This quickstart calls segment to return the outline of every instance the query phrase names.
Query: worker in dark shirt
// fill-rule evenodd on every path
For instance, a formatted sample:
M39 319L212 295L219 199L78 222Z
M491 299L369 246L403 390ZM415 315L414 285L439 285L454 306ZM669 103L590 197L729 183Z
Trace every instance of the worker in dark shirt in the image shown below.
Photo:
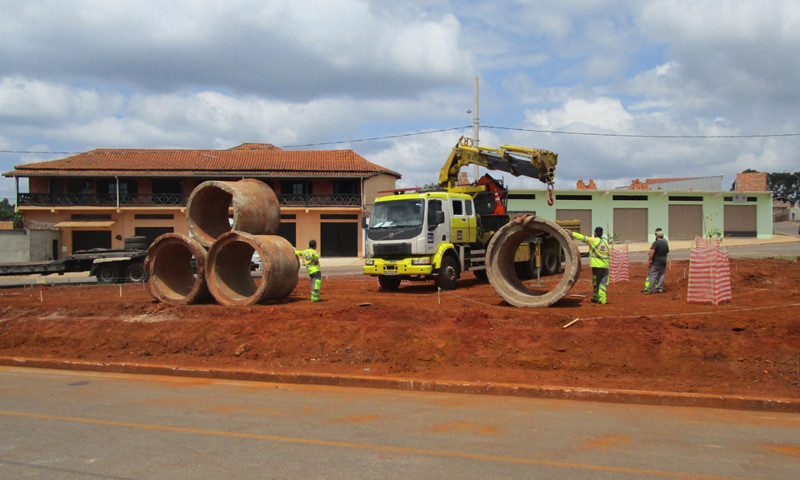
M667 260L669 249L668 243L661 228L655 229L655 239L650 248L648 260L648 287L646 293L663 293Z

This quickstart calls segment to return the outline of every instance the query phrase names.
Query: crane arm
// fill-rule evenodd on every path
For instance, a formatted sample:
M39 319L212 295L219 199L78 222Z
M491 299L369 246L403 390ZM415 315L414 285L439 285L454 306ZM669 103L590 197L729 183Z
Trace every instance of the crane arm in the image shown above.
M462 167L470 164L482 166L491 170L498 170L510 173L515 176L522 176L537 178L551 188L554 180L558 154L547 150L504 145L498 148L478 147L473 146L473 140L462 136L439 173L439 188L451 188L456 185L459 172Z

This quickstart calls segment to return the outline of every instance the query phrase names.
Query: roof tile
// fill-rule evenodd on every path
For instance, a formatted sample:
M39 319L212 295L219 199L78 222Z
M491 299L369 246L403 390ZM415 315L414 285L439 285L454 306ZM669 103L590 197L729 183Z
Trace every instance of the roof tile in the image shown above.
M381 172L400 178L401 174L370 162L351 150L317 150L295 151L283 150L269 144L246 144L227 150L138 149L96 149L61 159L15 166L15 171L7 172L3 176L82 175L164 176L169 175L184 176L198 174L277 176L370 176Z

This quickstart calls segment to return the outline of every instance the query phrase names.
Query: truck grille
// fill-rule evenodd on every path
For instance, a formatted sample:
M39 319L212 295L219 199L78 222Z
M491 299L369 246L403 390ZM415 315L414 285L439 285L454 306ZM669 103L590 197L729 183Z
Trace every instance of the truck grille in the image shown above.
M397 243L393 244L386 244L374 245L374 256L387 259L400 259L405 258L411 255L412 249L410 243Z

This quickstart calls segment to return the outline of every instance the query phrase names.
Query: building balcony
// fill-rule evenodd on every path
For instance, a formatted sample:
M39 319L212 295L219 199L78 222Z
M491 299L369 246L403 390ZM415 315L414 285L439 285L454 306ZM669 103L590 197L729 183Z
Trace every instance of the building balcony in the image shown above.
M90 193L80 194L20 193L18 197L18 206L73 207L116 207L119 199L119 206L141 206L145 207L164 206L186 206L189 196L184 194L163 193L151 194L128 194L119 196L106 194L99 195ZM360 207L362 200L359 194L334 194L332 195L277 195L280 206L290 207Z

